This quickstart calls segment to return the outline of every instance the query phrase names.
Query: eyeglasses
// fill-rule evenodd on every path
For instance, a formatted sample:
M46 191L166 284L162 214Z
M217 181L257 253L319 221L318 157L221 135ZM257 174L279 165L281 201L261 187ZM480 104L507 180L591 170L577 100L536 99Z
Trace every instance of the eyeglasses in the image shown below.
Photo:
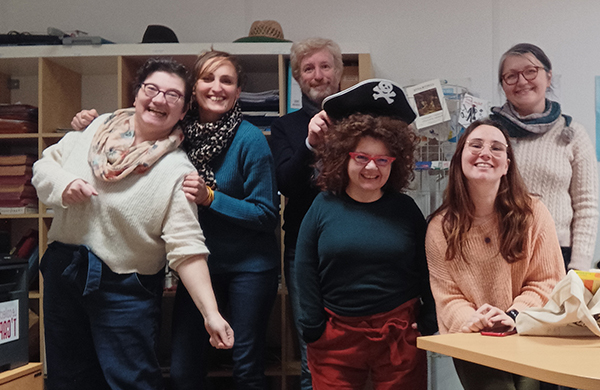
M147 97L151 98L155 97L161 93L163 93L165 99L168 103L173 104L177 103L183 95L175 90L169 90L163 91L159 89L157 85L150 83L141 83L141 87Z
M523 75L524 79L528 81L532 81L537 77L539 69L544 69L543 67L533 66L534 67L529 67L522 71L518 72L510 72L502 75L502 79L506 85L515 85L518 81L519 75Z
M473 155L477 155L481 154L485 146L488 146L491 154L496 157L502 157L507 151L508 145L498 141L494 141L490 143L485 143L480 139L473 139L466 141L468 149Z
M356 152L349 152L349 154L353 160L359 164L363 165L367 165L370 161L374 161L375 164L380 167L385 167L391 164L397 158L386 156L374 155L369 155L364 153Z

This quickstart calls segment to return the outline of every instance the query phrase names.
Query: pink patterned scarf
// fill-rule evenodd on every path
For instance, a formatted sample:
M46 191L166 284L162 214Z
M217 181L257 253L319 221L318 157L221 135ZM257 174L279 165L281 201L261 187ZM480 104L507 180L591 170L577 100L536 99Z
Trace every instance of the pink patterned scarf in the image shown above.
M95 134L89 152L88 161L96 177L105 181L117 181L127 176L132 172L140 174L145 172L164 155L178 148L184 137L183 133L179 125L175 126L172 132L166 138L152 141L146 141L134 146L135 132L133 119L135 112L135 108L119 109L111 115L100 125Z

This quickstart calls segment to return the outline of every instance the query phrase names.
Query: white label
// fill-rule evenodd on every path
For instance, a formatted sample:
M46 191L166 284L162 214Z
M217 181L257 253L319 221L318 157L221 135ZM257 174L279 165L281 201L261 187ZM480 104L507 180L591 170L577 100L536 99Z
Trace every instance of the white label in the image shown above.
M19 339L19 307L18 300L12 300L14 301L0 302L0 344L11 342Z

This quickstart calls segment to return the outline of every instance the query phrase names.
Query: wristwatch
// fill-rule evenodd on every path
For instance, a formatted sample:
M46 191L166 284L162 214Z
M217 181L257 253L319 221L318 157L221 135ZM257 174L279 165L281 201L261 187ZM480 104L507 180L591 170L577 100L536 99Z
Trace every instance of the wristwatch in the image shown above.
M519 313L517 310L513 309L510 310L505 313L512 319L512 320L516 322L516 319Z

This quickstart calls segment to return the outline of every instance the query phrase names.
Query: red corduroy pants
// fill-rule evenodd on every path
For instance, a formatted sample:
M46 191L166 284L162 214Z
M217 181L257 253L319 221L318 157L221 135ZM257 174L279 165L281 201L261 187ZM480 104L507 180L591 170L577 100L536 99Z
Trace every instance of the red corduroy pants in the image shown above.
M307 345L308 365L312 375L314 390L336 389L341 390L363 390L370 373L374 390L402 389L413 390L427 390L427 371L426 352L416 348L416 339L420 334L411 326L416 320L416 306L420 300L413 299L390 311L370 316L358 317L339 316L326 309L330 316L324 332L320 339Z

